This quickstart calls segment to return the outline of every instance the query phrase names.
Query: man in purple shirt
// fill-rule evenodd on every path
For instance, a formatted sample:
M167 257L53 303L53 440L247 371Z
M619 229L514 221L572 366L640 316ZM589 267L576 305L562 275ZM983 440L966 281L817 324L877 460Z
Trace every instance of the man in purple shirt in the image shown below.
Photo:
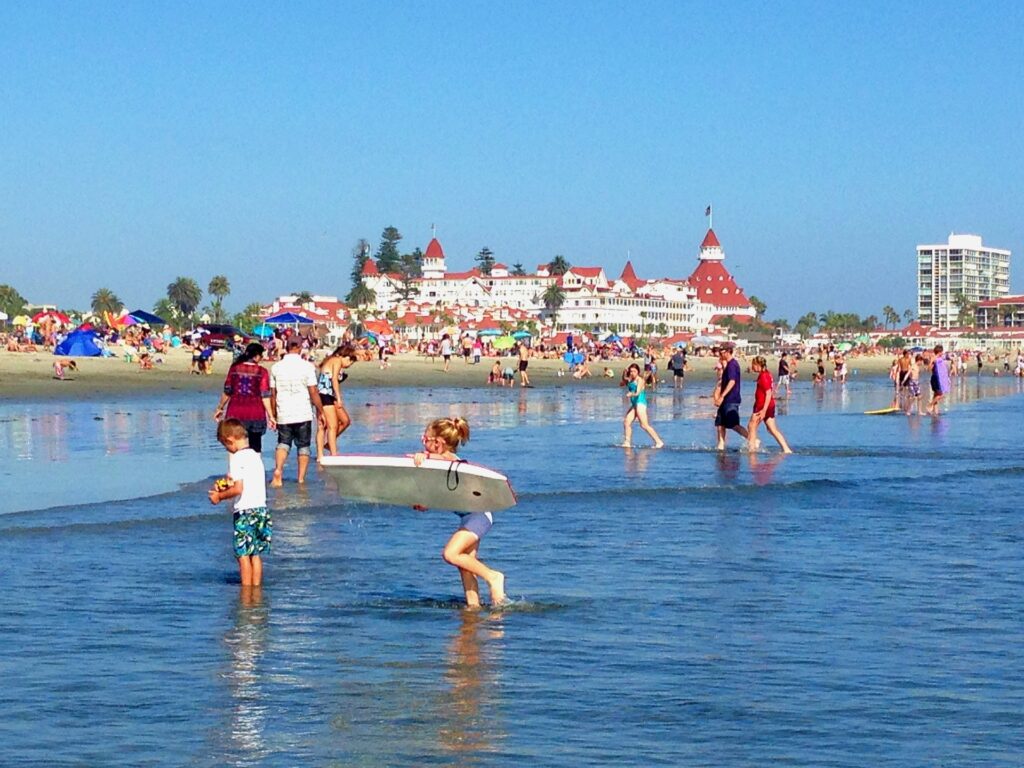
M715 423L717 434L717 450L725 450L726 431L731 428L747 440L748 435L747 431L740 423L740 416L739 409L741 402L741 372L739 364L734 358L732 345L723 345L719 353L723 369L721 381L715 392L713 400L718 409L716 414Z

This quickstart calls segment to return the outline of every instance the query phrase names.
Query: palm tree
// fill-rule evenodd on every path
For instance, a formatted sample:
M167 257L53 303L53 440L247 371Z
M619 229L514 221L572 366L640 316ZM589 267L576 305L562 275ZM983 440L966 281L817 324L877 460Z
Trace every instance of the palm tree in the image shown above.
M212 278L208 285L208 289L207 293L215 299L211 303L211 312L214 317L214 322L223 322L224 318L224 313L222 307L223 298L230 294L230 287L228 279L222 275L217 275Z
M899 313L890 305L885 305L882 309L885 327L887 330L891 324L894 327L899 323Z
M177 309L182 318L190 317L199 305L202 297L202 291L194 279L185 277L178 277L175 281L168 285L167 290L168 298Z
M169 298L165 297L158 300L153 307L153 313L162 318L169 321L177 320L179 313L177 307L173 304Z
M565 274L571 267L570 263L561 255L556 255L553 260L549 263L548 268L551 275L559 276Z
M914 311L909 308L904 311L903 315L903 319L908 323L912 322L915 316Z
M237 327L246 331L250 331L259 323L262 313L262 306L258 303L250 303L240 312L233 317L233 324Z
M351 306L356 307L360 307L372 304L376 302L376 296L375 291L367 286L364 281L360 280L352 289L346 298L347 303Z
M308 291L301 291L296 293L296 305L302 306L312 301L314 296Z
M116 315L122 310L123 304L119 298L110 290L106 288L100 288L91 296L91 307L94 314L102 316L106 312Z
M560 285L556 282L552 282L547 288L542 296L544 304L551 314L553 325L556 321L558 311L564 303L565 299L565 294Z
M526 272L521 262L517 262L513 264L511 274L512 276L521 277L526 275Z

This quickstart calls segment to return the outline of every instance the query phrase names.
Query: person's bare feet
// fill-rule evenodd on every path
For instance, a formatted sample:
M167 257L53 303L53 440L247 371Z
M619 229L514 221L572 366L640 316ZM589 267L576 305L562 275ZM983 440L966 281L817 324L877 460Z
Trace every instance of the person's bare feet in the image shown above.
M270 485L272 487L283 487L283 478L281 473L275 471L272 475L272 479Z
M503 573L494 570L494 577L489 583L491 599L492 605L496 606L501 605L507 602L507 598L504 591L505 577Z
M659 441L655 443L653 447L657 449L663 448L665 444L663 441Z

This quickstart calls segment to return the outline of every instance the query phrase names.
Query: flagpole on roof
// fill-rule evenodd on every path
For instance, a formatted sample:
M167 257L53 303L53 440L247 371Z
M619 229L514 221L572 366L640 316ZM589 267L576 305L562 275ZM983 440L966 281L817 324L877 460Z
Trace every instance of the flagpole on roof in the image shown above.
M705 214L709 219L709 229L713 229L713 205L709 204L706 209Z

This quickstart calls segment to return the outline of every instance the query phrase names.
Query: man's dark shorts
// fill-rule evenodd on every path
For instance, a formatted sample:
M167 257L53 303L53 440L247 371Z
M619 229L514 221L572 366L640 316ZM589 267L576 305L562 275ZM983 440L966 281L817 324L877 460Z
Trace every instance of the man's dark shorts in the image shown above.
M520 359L518 366L518 370L521 372L527 370L528 364L528 360Z
M737 403L723 403L718 409L715 420L715 426L730 429L737 427L740 423L740 415L739 410L741 406Z
M312 434L311 421L289 424L278 424L278 447L284 446L290 451L293 441L299 455L310 455L310 450Z

